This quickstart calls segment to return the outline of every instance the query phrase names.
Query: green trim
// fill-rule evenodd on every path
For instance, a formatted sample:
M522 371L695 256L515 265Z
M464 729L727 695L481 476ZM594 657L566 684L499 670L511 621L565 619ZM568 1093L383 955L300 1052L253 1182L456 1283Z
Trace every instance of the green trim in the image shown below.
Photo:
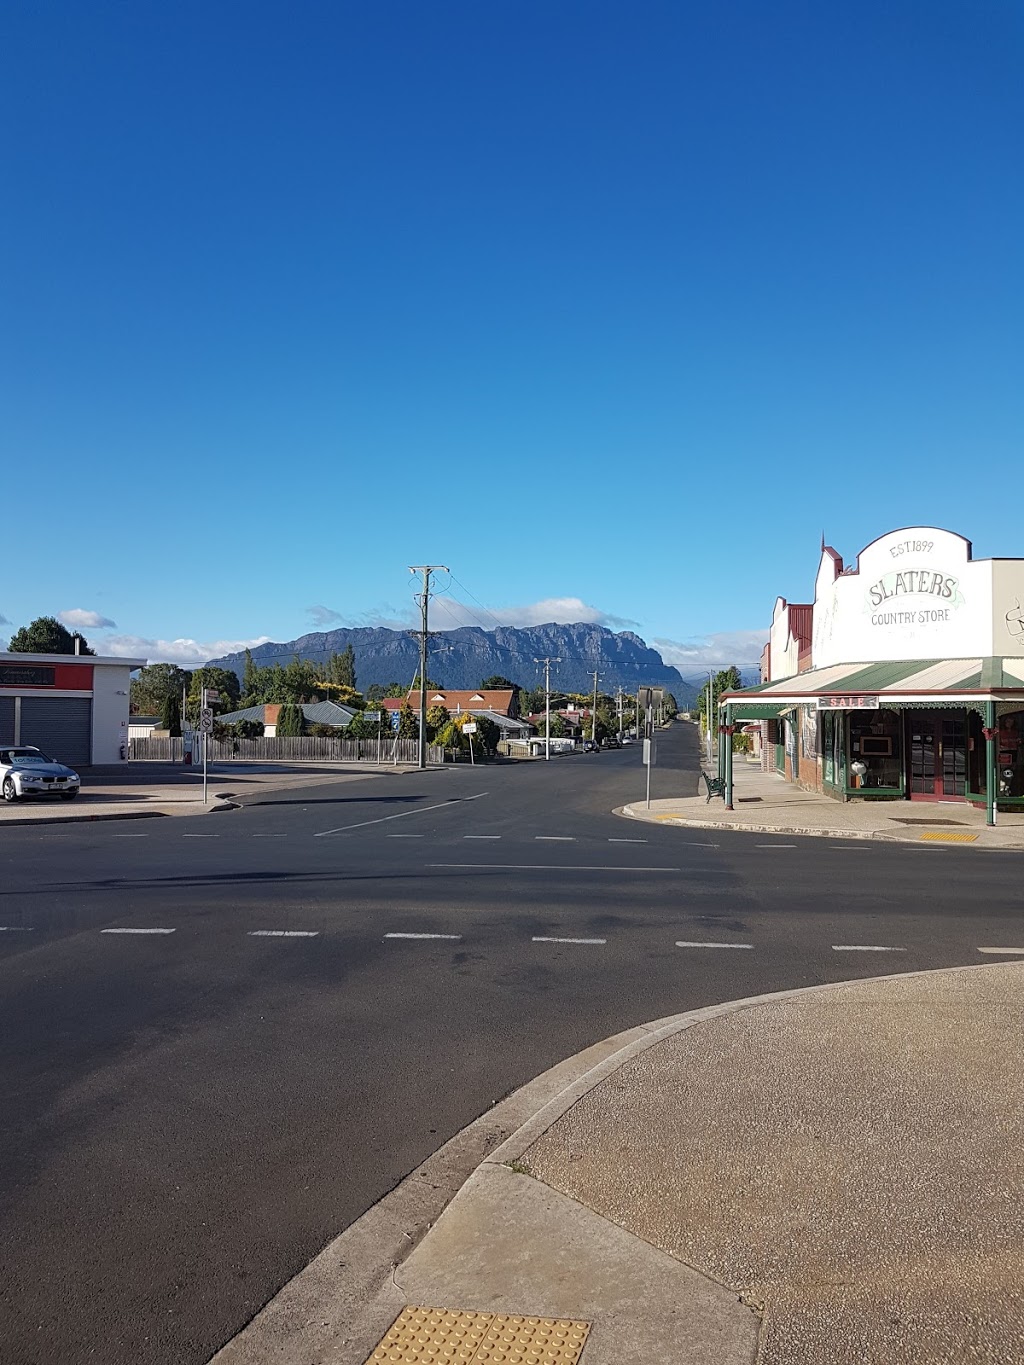
M749 702L732 705L732 715L735 720L777 719L794 708L794 703Z

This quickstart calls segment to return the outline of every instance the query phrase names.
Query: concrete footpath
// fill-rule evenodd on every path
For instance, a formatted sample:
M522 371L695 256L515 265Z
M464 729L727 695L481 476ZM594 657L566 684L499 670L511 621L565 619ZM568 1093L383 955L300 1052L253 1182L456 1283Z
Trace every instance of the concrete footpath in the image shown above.
M734 810L726 810L721 796L708 801L701 781L701 795L652 798L649 810L644 800L633 801L616 812L630 818L693 828L796 834L837 838L963 844L980 848L1024 849L1024 812L998 812L996 827L986 827L986 811L958 802L860 801L841 802L800 788L774 773L765 773L737 758L734 770ZM665 783L655 768L655 791Z
M160 816L188 816L234 809L239 805L257 801L267 792L399 774L412 770L409 765L378 765L363 763L218 763L208 774L208 802L204 807L202 771L170 764L142 762L107 770L97 769L83 771L81 793L74 801L34 797L10 803L0 801L0 829L14 825L114 819L136 819Z
M936 1362L1024 1361L1024 971L1023 961L816 987L692 1012L611 1038L525 1087L461 1133L331 1244L213 1359L220 1365L360 1365L366 1361L580 1362L584 1365L741 1365L932 1365ZM376 1345L407 1304L465 1316L417 1315L405 1345ZM536 1331L551 1347L517 1345L516 1330Z

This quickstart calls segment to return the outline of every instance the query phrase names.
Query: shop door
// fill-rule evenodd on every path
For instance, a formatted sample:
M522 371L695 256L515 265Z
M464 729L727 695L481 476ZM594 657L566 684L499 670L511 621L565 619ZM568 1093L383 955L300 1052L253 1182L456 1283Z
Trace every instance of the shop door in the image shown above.
M907 750L909 757L910 796L924 799L953 799L966 797L966 724L964 714L935 711L910 712L908 719Z

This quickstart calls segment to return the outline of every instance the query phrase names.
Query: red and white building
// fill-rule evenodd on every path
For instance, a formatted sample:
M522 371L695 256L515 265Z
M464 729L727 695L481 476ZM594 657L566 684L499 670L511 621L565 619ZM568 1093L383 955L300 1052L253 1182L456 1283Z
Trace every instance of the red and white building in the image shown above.
M130 672L145 665L146 660L133 658L0 652L0 744L20 744L38 747L54 759L76 768L127 762Z

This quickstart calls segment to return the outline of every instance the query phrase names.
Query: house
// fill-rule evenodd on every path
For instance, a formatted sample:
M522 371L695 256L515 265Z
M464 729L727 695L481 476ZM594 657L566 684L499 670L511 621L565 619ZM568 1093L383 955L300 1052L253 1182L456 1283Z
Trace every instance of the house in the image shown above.
M444 706L452 716L467 711L476 712L493 712L513 719L516 715L516 693L513 689L469 690L428 689L426 700L428 708L437 705ZM420 694L418 689L410 689L406 699L415 711L419 706Z
M354 709L331 701L304 703L300 706L306 725L320 724L329 725L341 730L347 727L356 713ZM264 725L264 737L276 737L281 704L265 703L218 716L217 723L229 725L244 721L254 721Z

